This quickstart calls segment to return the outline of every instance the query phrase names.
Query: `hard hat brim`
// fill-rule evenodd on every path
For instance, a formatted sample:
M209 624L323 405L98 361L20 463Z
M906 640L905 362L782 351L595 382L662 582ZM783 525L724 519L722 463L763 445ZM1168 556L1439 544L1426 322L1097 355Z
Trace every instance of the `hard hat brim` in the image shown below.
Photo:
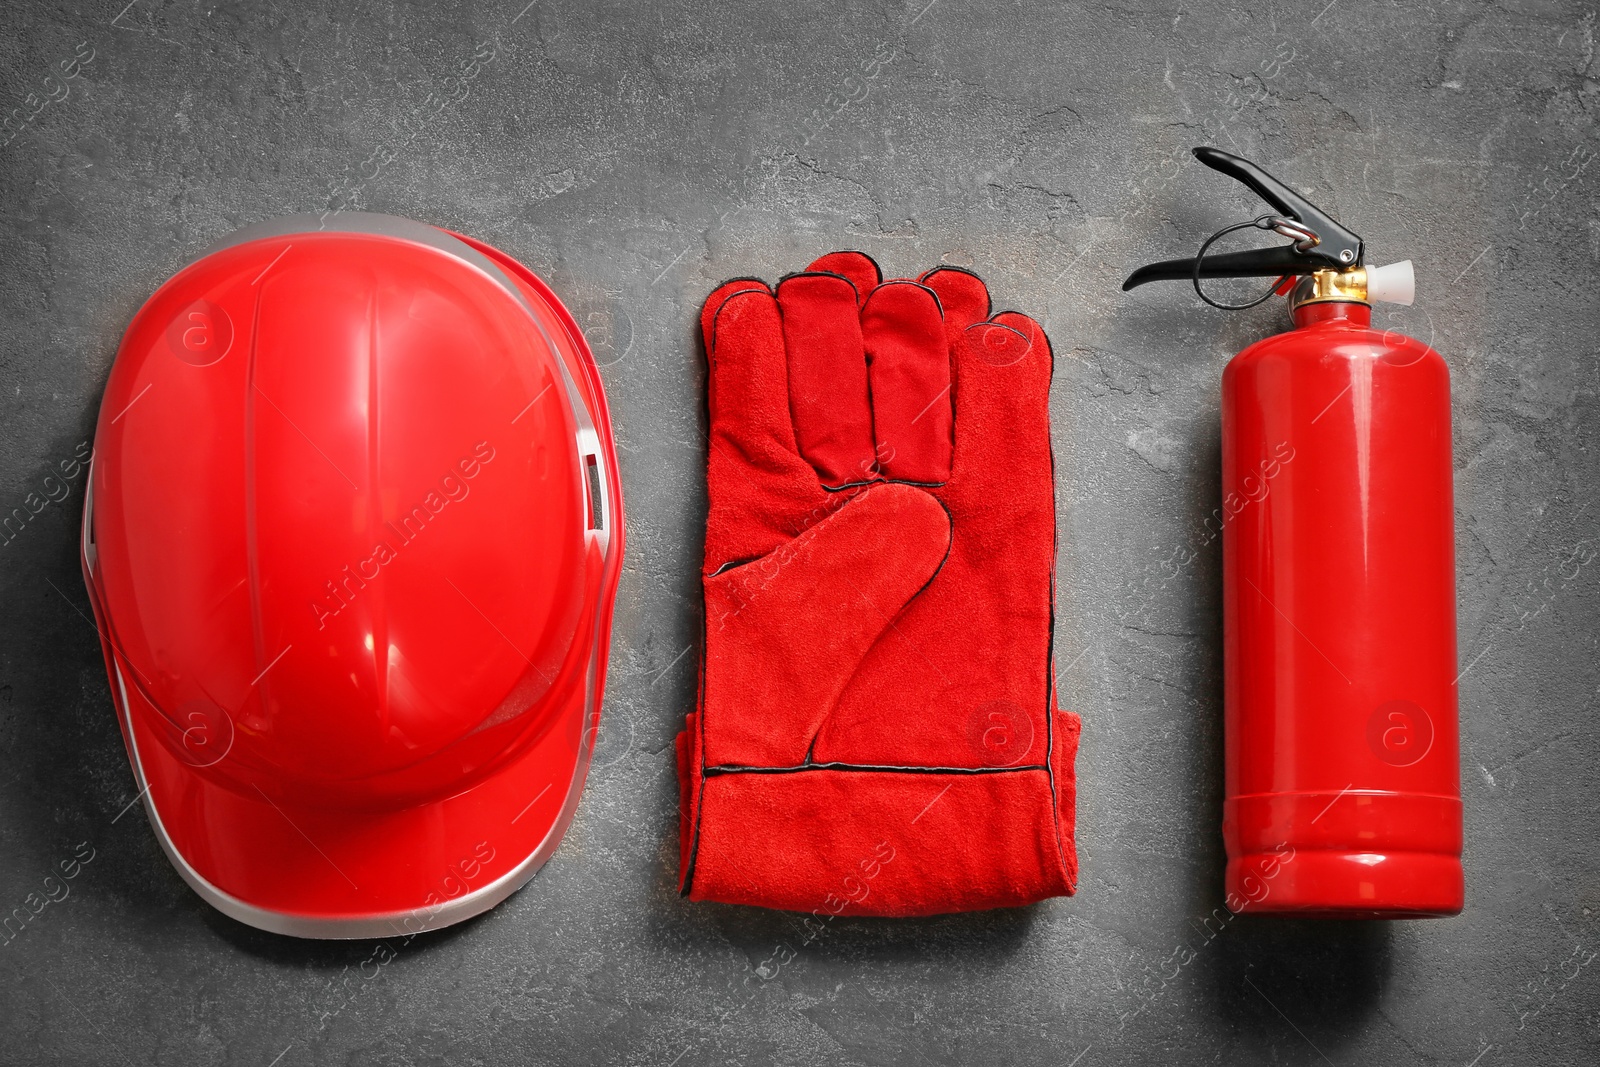
M573 702L540 741L472 788L446 799L393 812L337 810L235 792L175 756L152 724L160 713L143 698L114 649L108 651L118 713L145 811L160 843L178 873L202 899L230 917L259 929L297 937L335 939L407 936L456 923L493 908L531 879L557 846L573 818L593 751L595 693ZM605 638L595 634L595 661L603 662ZM587 673L591 688L599 683L594 667Z

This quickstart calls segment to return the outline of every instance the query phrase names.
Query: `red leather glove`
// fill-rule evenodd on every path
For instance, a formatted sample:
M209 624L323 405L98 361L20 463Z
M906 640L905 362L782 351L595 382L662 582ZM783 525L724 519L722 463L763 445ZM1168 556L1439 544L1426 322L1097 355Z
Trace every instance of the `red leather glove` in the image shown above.
M782 280L775 293L759 280L732 280L711 294L701 316L709 369L708 514L704 570L705 625L699 706L676 741L681 793L682 888L692 898L830 914L921 915L1024 904L1075 890L1074 775L1079 719L1056 709L1052 662L1055 526L1048 401L1053 355L1040 325L1019 313L990 316L989 294L979 277L957 268L938 268L919 279L882 282L876 263L859 252L837 252Z

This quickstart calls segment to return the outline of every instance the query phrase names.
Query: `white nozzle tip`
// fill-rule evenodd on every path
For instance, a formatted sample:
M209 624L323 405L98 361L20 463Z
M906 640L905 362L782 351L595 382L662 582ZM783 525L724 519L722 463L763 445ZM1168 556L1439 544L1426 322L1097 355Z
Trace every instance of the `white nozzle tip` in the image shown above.
M1411 260L1407 260L1384 266L1366 268L1368 301L1411 305L1415 297L1415 277Z

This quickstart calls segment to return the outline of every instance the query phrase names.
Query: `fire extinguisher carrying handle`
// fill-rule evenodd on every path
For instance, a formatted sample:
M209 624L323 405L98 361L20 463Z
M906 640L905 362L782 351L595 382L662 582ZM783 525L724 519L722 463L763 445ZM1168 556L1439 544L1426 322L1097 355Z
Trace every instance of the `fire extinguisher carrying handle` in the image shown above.
M1197 268L1195 257L1150 264L1133 272L1123 284L1124 291L1154 280L1187 280L1193 277L1268 277L1309 274L1321 270L1345 270L1363 264L1363 239L1251 161L1212 147L1197 147L1192 152L1203 163L1243 183L1287 219L1297 223L1315 237L1315 241L1299 240L1289 245L1203 257Z

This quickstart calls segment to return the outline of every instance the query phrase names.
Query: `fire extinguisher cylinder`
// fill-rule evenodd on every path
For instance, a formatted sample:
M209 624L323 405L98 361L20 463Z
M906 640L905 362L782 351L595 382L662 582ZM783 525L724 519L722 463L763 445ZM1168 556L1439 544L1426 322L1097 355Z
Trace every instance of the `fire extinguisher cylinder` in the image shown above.
M1401 917L1455 914L1463 907L1462 810L1459 795L1449 369L1438 352L1403 335L1372 329L1370 306L1353 299L1324 298L1298 304L1294 329L1256 343L1236 356L1224 371L1222 398L1222 487L1224 498L1249 501L1223 529L1226 890L1234 910L1342 917Z
M1126 280L1124 290L1160 278L1189 280L1208 305L1238 311L1286 293L1295 328L1251 345L1229 362L1222 377L1223 574L1226 902L1233 911L1333 918L1402 918L1456 915L1464 903L1458 728L1450 388L1446 361L1427 344L1372 326L1372 301L1411 304L1416 286L1410 261L1368 269L1363 240L1250 161L1205 147L1195 156L1249 186L1277 212L1219 230L1195 257L1143 266ZM1223 304L1204 293L1202 277L1271 277L1273 287L1250 304ZM1217 236L1250 226L1292 238L1288 245L1206 256Z

